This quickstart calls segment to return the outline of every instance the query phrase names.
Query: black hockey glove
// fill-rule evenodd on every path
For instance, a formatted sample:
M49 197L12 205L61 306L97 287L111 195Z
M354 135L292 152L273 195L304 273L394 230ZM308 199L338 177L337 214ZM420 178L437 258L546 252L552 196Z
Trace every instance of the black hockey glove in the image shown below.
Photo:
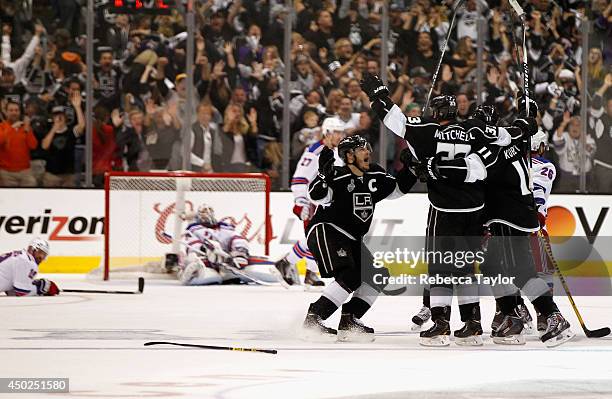
M520 117L514 121L513 125L521 129L523 133L524 137L532 136L537 133L538 129L537 120L533 117L522 117L518 116Z
M405 167L416 176L418 177L416 170L421 164L421 163L412 153L409 148L406 148L401 151L400 156L400 160Z
M321 152L318 160L319 170L319 174L322 179L328 182L333 176L334 170L333 168L335 159L334 156L334 151L329 148L325 146Z
M362 89L367 95L372 102L379 99L389 96L390 92L386 85L383 82L377 75L368 74L364 74L364 78L360 81L360 85Z
M440 159L437 157L430 157L427 158L415 168L416 173L419 178L420 182L426 182L429 180L436 180L444 178L438 171L437 163Z

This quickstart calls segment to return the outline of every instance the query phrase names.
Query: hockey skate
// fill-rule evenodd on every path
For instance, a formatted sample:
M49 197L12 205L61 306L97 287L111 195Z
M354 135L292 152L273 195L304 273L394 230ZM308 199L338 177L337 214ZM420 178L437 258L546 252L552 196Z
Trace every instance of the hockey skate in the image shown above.
M337 336L337 332L335 329L325 326L324 322L320 316L314 313L309 312L304 320L300 334L300 336L303 340L312 341L322 341L326 342L331 341L335 341Z
M482 336L483 332L480 321L476 320L468 320L461 329L454 331L455 343L460 346L482 346L483 344Z
M300 283L297 268L289 262L288 262L286 258L283 258L275 263L275 267L278 271L284 282L288 285L299 285Z
M539 313L537 313L537 330L540 337L543 335L547 328L547 319L543 314Z
M374 329L366 326L358 319L354 317L354 315L347 313L342 313L338 329L338 341L343 342L372 342L375 340Z
M306 272L304 282L305 287L306 291L320 291L325 287L325 283L320 279L316 273L307 269Z
M569 322L558 312L554 312L547 317L547 327L541 337L542 342L549 348L558 346L572 339L576 334L571 331Z
M524 327L522 319L515 313L514 314L505 316L497 329L492 332L493 343L505 345L522 345L526 344L523 332Z
M423 306L417 314L413 316L411 320L412 322L411 328L410 328L412 332L420 331L422 327L425 323L431 319L431 312L429 308L425 306Z
M531 315L529 311L525 305L519 304L516 308L516 312L520 317L523 322L524 326L524 333L527 334L533 334L534 332L533 320Z
M432 327L427 330L420 332L420 345L427 346L446 346L450 345L450 328L449 321L443 318L438 318L440 319L433 320L434 324Z
M503 314L499 308L499 306L496 306L496 311L493 319L491 325L491 336L492 338L494 333L502 322L504 318Z

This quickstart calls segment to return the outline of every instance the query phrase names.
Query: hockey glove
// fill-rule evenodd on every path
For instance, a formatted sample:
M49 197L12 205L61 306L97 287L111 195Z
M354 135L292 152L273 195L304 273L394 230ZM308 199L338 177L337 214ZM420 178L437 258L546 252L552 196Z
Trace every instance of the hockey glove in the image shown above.
M52 296L59 295L60 291L59 288L52 280L44 279L39 279L33 280L33 284L37 287L37 295L42 296Z
M436 180L444 178L439 172L437 167L438 157L430 157L425 159L422 163L415 167L415 171L421 182L426 182L430 180Z
M249 256L248 252L246 249L242 248L238 248L234 250L230 254L236 266L241 269L247 266L249 262L248 260Z
M310 202L307 198L303 197L299 197L295 199L295 203L293 208L293 212L300 220L305 221L309 219L310 215Z
M409 148L406 148L400 152L400 160L406 168L408 168L414 175L418 176L416 169L421 163L413 154L410 150Z
M514 121L513 125L521 129L525 137L532 136L538 132L538 127L536 119L532 117L520 117Z
M537 215L539 223L541 229L545 229L546 227L546 216L543 214L539 212L537 212Z
M328 181L333 177L334 169L333 170L334 162L334 154L333 150L329 149L328 147L324 147L320 154L318 162L319 168L319 174L323 180Z
M364 78L360 81L360 85L362 89L367 95L371 102L389 96L390 92L386 85L383 82L377 75L368 74L364 74Z

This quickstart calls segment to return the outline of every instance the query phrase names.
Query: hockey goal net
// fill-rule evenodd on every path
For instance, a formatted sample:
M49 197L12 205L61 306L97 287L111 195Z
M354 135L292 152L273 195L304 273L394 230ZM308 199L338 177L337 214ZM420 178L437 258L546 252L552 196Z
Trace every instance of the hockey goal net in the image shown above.
M229 222L249 241L252 254L267 255L271 238L271 228L269 211L270 191L270 180L266 174L205 174L185 172L144 173L136 172L113 172L106 175L105 184L105 245L102 269L103 278L107 280L121 272L140 270L146 265L160 263L166 253L180 253L181 247L177 241L200 205L207 204L214 209L217 220Z

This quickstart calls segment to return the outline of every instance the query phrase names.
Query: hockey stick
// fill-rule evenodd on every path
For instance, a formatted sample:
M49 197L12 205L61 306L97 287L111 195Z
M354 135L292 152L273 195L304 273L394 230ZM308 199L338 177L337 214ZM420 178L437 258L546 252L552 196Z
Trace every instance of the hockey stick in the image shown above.
M435 72L432 78L431 86L426 99L426 102L422 110L423 117L427 115L427 110L428 110L431 97L439 72L450 38L456 17L456 14L458 10L463 4L465 0L459 0L453 9L452 17L450 22L449 27L441 52L440 58L439 58Z
M145 342L143 346L164 345L172 345L176 346L197 348L201 349L220 350L225 350L247 352L253 352L273 354L277 354L279 352L274 349L243 348L235 347L217 346L207 345L192 344L169 342L161 341Z
M518 3L517 0L508 0L521 22L523 34L522 50L523 52L523 91L525 98L526 116L529 117L530 106L529 87L529 75L528 58L526 38L527 27L526 20L526 15L522 8ZM531 135L529 135L527 141L527 147L526 156L530 171L532 167L532 162L530 154L531 148ZM531 172L529 173L530 183L530 188L533 187ZM515 43L516 48L516 39L514 39ZM514 33L512 33L512 34L514 38ZM534 115L535 118L538 115Z
M76 289L62 289L61 292L72 293L88 293L111 294L142 294L144 290L145 281L143 277L138 277L138 291L132 291L110 290L98 290Z
M552 249L549 242L547 233L542 230L539 230L538 235L544 243L545 251L557 274L560 280L572 307L585 334L589 338L600 338L609 335L611 332L610 328L605 327L595 330L589 330L586 325L574 301L567 283L552 253Z
M222 266L232 273L249 280L259 285L266 286L276 286L276 283L271 283L265 282L248 275L240 270L237 266L233 266L223 263L221 263ZM169 233L162 232L161 234L165 237L173 241L185 246L191 250L201 255L206 256L208 255L197 248L195 248L180 240L175 239ZM221 249L216 247L216 250L220 256L229 259L233 262L231 256Z

